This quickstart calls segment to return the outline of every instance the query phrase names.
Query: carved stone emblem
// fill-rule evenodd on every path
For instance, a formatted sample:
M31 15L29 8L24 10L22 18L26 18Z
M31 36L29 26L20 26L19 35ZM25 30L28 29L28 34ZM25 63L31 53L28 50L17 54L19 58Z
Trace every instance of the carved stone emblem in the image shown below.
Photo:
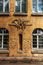
M29 26L28 22L30 22L28 20L20 19L17 19L13 20L12 24L9 25L15 26L20 29L25 29L27 25L28 26ZM31 24L30 23L30 25L31 25Z

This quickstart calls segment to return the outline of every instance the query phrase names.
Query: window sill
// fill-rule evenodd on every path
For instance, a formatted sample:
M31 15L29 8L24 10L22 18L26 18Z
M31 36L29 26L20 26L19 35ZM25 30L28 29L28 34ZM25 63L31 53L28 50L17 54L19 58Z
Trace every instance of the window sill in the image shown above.
M27 16L27 13L14 13L14 16Z
M0 53L9 53L9 50L0 49Z
M20 53L24 52L22 50L18 50L18 53L22 54Z
M33 13L30 15L35 16L43 16L43 13Z
M0 16L9 16L9 13L0 13Z
M40 48L39 50L35 49L37 50L32 50L32 53L38 54L36 53L40 54L43 54L43 49L41 50Z

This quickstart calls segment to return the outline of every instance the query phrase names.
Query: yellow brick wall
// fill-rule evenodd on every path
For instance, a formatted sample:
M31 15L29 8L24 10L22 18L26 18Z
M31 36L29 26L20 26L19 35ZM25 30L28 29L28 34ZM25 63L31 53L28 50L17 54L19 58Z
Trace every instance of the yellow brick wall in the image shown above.
M6 28L9 32L9 56L34 56L32 55L36 56L33 54L32 53L32 33L34 29L38 28L42 28L43 30L43 16L32 16L32 0L27 0L27 16L14 16L15 9L14 5L15 6L14 2L15 4L15 0L10 0L10 15L8 16L0 16L0 28ZM11 24L13 20L18 19L20 18L22 20L23 19L28 20L28 23L33 25L29 26L28 26L23 30L18 29L14 26L10 26L9 24ZM19 34L22 33L23 37L23 42L22 47L23 49L21 53L19 50ZM0 54L0 56L1 56L1 55Z

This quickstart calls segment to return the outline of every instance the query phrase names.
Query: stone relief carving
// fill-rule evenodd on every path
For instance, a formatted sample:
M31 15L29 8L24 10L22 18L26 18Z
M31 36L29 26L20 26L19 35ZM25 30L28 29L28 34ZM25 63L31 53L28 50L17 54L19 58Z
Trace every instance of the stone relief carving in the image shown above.
M27 25L28 26L31 26L33 24L28 24L29 21L24 19L17 19L13 20L13 22L9 25L15 26L20 29L25 29Z

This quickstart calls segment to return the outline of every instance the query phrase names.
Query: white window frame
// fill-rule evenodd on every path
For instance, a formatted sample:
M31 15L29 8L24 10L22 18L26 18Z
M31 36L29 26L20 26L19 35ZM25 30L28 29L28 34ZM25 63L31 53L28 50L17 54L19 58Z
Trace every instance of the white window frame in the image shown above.
M4 49L4 42L3 44L4 40L4 35L9 35L5 33L1 34L0 34L2 37L1 41L3 42L1 43L2 45L0 48L0 49Z
M32 37L32 43L33 41L33 35L36 36L37 36L37 47L34 48L33 46L33 42L32 45L32 49L41 50L43 50L43 48L39 48L39 37L38 39L39 35L41 35L39 36L43 35L43 33L35 34L33 32ZM38 33L38 30L37 31Z
M5 0L3 0L3 12L1 13L6 13L5 10ZM9 1L9 11L8 14L10 11L10 0Z
M4 42L3 44L4 40L4 35L10 35L8 33L4 33L3 29L1 34L0 32L0 34L2 37L1 41L2 41L1 45L2 44L0 48L0 49L4 49Z
M38 9L40 8L38 6L39 0L37 0L37 7L36 5L37 12L34 11L33 8L33 0L32 3L32 12L34 13L43 13L43 11L39 11Z
M18 1L20 2L20 13L24 12L22 10L22 0ZM15 4L16 2L16 0L15 0ZM16 8L16 3L15 6ZM15 10L15 12L16 12L16 11ZM19 12L18 11L18 13L19 13Z

